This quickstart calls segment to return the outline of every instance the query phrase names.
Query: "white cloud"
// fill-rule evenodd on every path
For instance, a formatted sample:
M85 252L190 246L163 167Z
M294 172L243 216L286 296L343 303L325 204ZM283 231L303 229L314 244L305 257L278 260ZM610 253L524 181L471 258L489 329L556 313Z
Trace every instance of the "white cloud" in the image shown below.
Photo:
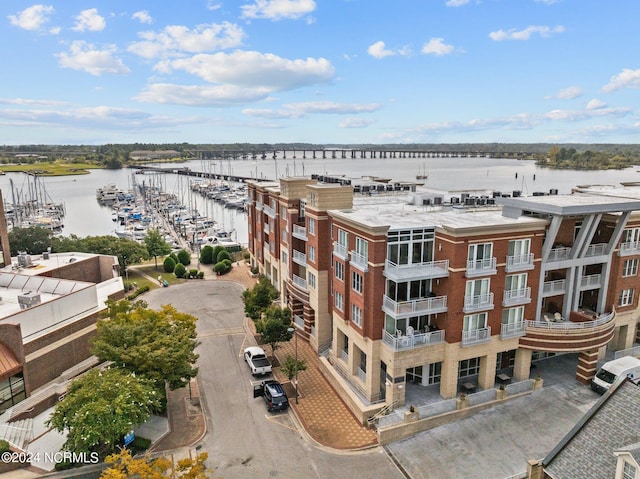
M116 49L115 45L109 45L101 50L96 48L95 46L84 41L74 41L71 45L68 52L57 54L60 66L71 69L83 71L95 76L99 76L103 74L128 74L129 70L120 59L115 57Z
M588 102L586 106L587 110L593 110L605 108L607 107L607 104L597 99L593 99Z
M454 50L454 46L445 44L443 38L431 38L428 43L424 44L422 49L422 53L440 56L446 55L452 53Z
M554 4L559 2L561 0L535 0L536 3L541 3L549 5Z
M529 40L533 34L537 34L544 38L549 37L555 33L561 33L565 30L563 26L560 25L552 28L547 26L529 26L523 30L518 31L514 29L511 29L507 31L501 30L489 33L490 38L495 41L512 40Z
M340 103L324 101L319 101L315 102L306 102L285 104L282 109L244 109L243 113L250 116L262 118L277 119L287 119L302 118L312 114L353 114L366 113L379 110L382 106L379 104L356 104Z
M312 58L293 60L286 59L272 54L265 54L254 51L236 51L230 54L220 52L215 54L199 54L189 58L179 59L163 62L159 68L167 72L173 70L181 70L199 77L210 83L234 84L249 87L264 87L271 91L283 91L326 82L332 79L334 75L334 68L330 62L323 58Z
M616 91L620 89L627 88L640 88L640 69L633 70L625 68L619 74L612 76L608 84L603 87L604 92L611 92Z
M206 8L211 11L214 11L220 9L222 6L223 4L213 0L209 0Z
M37 30L49 21L49 16L54 13L54 6L38 4L29 7L15 15L9 15L8 18L11 24L25 30Z
M315 0L256 0L253 4L241 6L242 13L241 18L261 18L273 20L288 19L297 19L314 11L316 7Z
M560 90L552 96L546 97L547 99L551 98L562 99L573 99L582 96L583 92L582 89L576 86L571 86Z
M447 7L457 7L462 6L469 3L470 0L447 0L445 4L446 4Z
M0 98L0 104L15 105L21 106L25 105L56 106L63 105L67 103L66 102L54 100L39 100L19 98L7 99L9 98Z
M344 120L339 123L339 128L363 128L367 127L375 122L375 121L371 119L357 118L352 117Z
M106 25L105 19L102 16L98 14L98 10L95 8L92 9L88 9L81 11L79 15L75 17L76 22L72 30L81 32L86 31L103 31Z
M138 34L143 41L132 43L127 50L144 58L153 58L169 56L174 56L182 52L197 53L233 48L241 45L245 35L243 30L235 24L224 22L220 24L207 24L199 25L192 29L179 25L169 25L159 32L146 31Z
M146 24L150 24L154 21L148 11L144 10L140 11L137 11L132 15L132 19L138 20L141 23Z
M49 29L49 33L53 35L57 35L60 34L61 30L61 27L51 27L53 28Z
M143 102L167 104L175 104L191 106L228 106L253 102L266 98L270 92L268 88L248 88L231 85L197 85L187 86L164 83L151 84L145 91L137 95L134 99Z
M391 50L386 50L384 41L378 41L368 47L367 51L369 55L379 59L389 56L393 56L397 53Z

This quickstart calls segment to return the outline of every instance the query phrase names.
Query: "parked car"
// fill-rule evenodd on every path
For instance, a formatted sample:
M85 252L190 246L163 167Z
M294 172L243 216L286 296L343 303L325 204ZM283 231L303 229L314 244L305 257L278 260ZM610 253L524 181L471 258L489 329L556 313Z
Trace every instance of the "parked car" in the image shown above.
M250 368L252 373L254 376L270 374L272 371L272 366L263 349L256 346L248 347L244 350L244 358Z
M264 398L268 411L285 411L289 406L289 402L283 387L277 380L268 380L254 386L254 398L260 396Z

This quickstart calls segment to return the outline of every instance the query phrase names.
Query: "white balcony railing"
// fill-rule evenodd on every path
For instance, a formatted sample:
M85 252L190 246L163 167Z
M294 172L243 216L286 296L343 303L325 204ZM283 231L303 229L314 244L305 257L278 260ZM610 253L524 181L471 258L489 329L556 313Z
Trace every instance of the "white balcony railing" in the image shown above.
M538 328L555 330L578 329L593 329L601 326L615 319L615 310L608 313L599 314L597 318L592 321L584 321L578 322L566 321L554 322L541 320L539 321L525 320L526 328Z
M491 328L489 327L466 331L462 331L462 340L461 345L466 346L483 343L490 341L491 337Z
M347 246L337 243L339 242L334 242L333 245L333 254L344 260L348 260L348 250Z
M304 328L304 321L303 317L298 315L294 315L294 321L295 325L301 328Z
M559 247L550 250L548 258L548 261L559 261L563 260L568 259L570 254L571 248L567 247Z
M503 294L503 306L510 306L523 304L527 304L531 302L531 290L532 289L529 287L511 290L505 290Z
M519 255L507 256L506 269L507 272L521 271L525 270L529 270L533 269L534 265L534 255L535 254L531 253Z
M626 256L631 255L640 254L640 242L625 242L620 244L619 251L619 256Z
M350 263L357 268L364 272L368 271L368 258L354 251L350 251Z
M471 260L467 261L466 273L466 277L472 277L486 275L496 274L497 272L496 265L497 261L495 257L491 257L493 258L489 258L478 260Z
M294 274L292 276L292 282L297 286L303 289L307 289L307 281L304 279Z
M607 244L605 243L601 243L597 244L593 244L589 245L585 254L586 257L589 257L605 255L606 253Z
M297 238L302 240L307 241L307 232L306 228L298 225L293 225L292 235Z
M506 339L522 336L526 334L526 324L524 320L513 323L505 323L501 324L501 338Z
M261 211L263 208L263 203L261 202L256 202L255 207L256 210Z
M439 296L427 298L423 298L407 301L398 302L385 295L383 298L383 310L387 313L397 318L403 316L407 316L417 314L433 314L447 311L447 296Z
M543 283L543 296L551 296L563 294L566 292L566 280L562 279L559 280L547 281Z
M268 215L269 217L274 218L276 217L276 210L270 206L264 205L263 209L264 213Z
M292 260L298 264L303 265L301 266L306 266L307 262L306 258L306 254L300 252L296 250L293 250L292 256Z
M386 259L384 274L386 277L395 281L405 281L413 279L418 279L441 278L449 276L449 260L444 260L410 264L398 264Z
M494 307L494 294L492 293L470 296L465 295L464 300L463 312L468 313L477 311L493 309Z
M444 343L444 331L440 330L426 333L415 333L412 335L402 335L398 336L391 334L385 330L383 330L383 343L390 347L392 350L397 351L412 349Z
M581 278L581 289L598 289L601 285L601 274L593 274L591 275L586 275Z
M269 235L270 231L270 228L268 223L264 223L264 227L263 230L265 234L265 235Z

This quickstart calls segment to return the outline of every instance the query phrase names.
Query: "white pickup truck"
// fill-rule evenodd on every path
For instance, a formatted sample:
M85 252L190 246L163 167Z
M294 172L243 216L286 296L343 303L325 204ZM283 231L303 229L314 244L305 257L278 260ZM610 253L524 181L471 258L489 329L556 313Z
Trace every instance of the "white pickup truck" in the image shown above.
M244 358L250 368L252 375L254 376L270 374L272 371L272 366L263 349L256 346L245 348L244 353Z

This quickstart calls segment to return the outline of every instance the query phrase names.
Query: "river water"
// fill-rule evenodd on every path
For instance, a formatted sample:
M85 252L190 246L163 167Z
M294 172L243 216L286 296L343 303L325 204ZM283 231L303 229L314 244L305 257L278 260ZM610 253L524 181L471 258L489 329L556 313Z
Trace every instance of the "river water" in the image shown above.
M322 175L344 175L351 178L358 178L364 175L388 178L399 181L416 181L416 175L426 170L429 178L423 181L426 187L444 190L458 190L473 189L509 192L516 190L528 194L556 189L561 193L569 193L572 187L581 184L614 184L640 180L636 167L623 170L590 171L552 170L538 167L531 161L487 158L420 158L312 159L292 158L290 151L287 158L259 160L194 160L174 165L197 171L273 179L285 176ZM116 225L111 218L112 208L98 204L95 193L97 188L113 183L122 188L131 188L133 180L161 186L165 191L177 194L184 204L196 207L201 214L213 218L223 229L233 231L234 239L245 245L248 240L246 213L235 210L227 209L218 203L189 193L189 178L174 174L134 175L132 169L110 170L92 170L89 175L40 178L51 201L64 202L66 209L65 225L62 235L76 234L81 237L113 234ZM22 173L10 173L0 177L0 188L6 206L13 202L10 181L12 179L14 195L28 196L29 184L33 185L33 178Z

